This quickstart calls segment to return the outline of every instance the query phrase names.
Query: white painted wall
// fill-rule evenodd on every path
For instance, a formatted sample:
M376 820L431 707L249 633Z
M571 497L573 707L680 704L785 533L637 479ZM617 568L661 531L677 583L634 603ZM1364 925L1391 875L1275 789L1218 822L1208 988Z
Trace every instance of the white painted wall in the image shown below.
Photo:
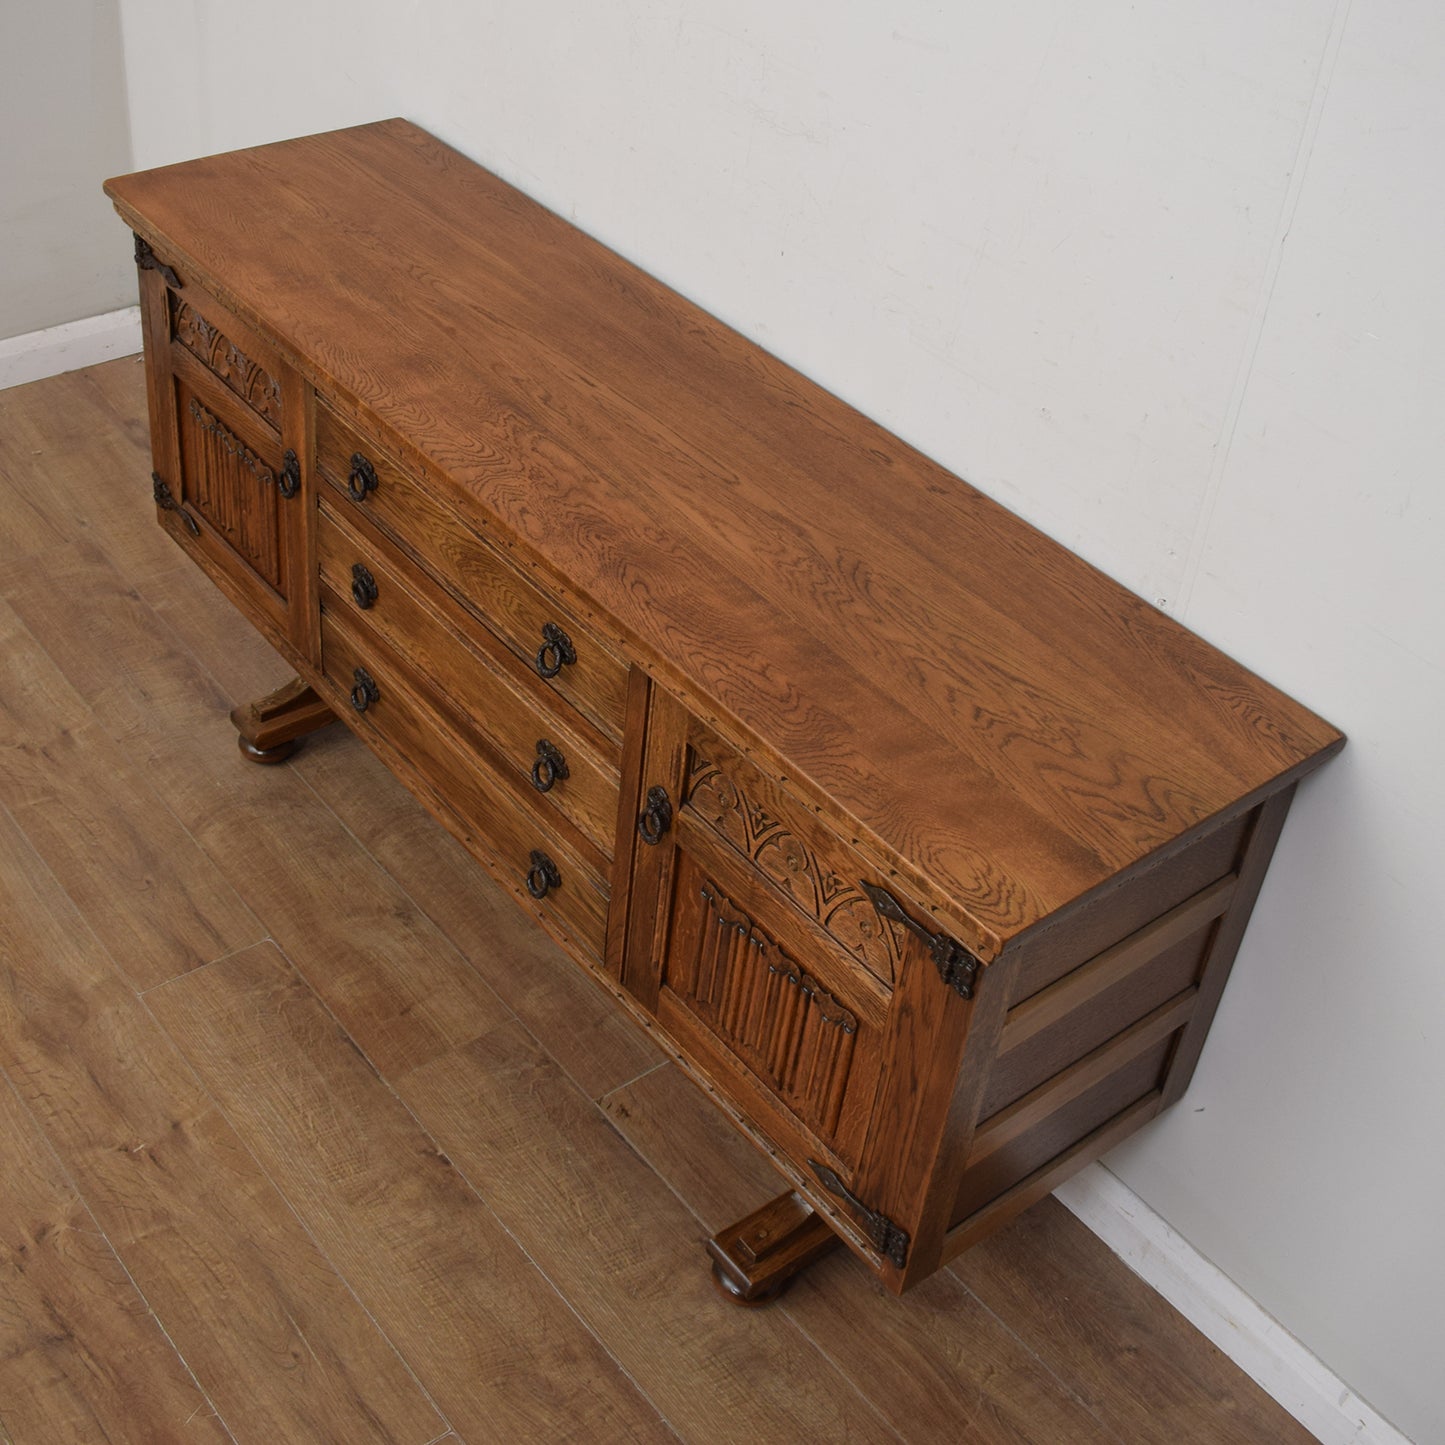
M1418 1441L1444 1441L1445 1254L1435 1214L1445 1193L1445 972L1436 940L1445 784L1431 733L1445 712L1440 461L1445 367L1444 11L1432 0L1106 0L944 5L916 0L745 0L684 6L660 1L254 0L248 5L121 0L136 164L145 165L399 113L415 119L590 230L960 472L1324 713L1353 736L1347 753L1304 787L1193 1089L1180 1106L1109 1160L1121 1177L1362 1395Z
M118 0L0 0L0 259L0 341L135 304L134 268L123 245L117 244L110 208L99 188L104 177L131 169Z

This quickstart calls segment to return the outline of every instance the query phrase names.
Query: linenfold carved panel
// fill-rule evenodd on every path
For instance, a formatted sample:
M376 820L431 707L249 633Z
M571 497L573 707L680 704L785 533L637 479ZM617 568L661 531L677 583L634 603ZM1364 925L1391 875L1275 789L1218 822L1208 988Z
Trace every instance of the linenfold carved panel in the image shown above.
M172 295L173 333L176 339L202 361L208 369L260 416L279 429L281 425L282 402L280 382L238 347L218 328L208 321L187 302Z
M180 434L185 501L215 529L257 575L279 592L282 584L281 544L277 516L277 490L274 470L193 396L182 414L190 420Z
M807 1124L823 1137L831 1137L837 1129L853 1058L858 1022L852 1011L831 995L709 879L698 890L703 910L695 954L668 978L669 987Z
M693 749L686 802L738 851L761 870L882 983L891 986L896 979L900 958L898 941L892 929L884 923L856 880L840 876L812 847L740 786L724 764L708 759Z

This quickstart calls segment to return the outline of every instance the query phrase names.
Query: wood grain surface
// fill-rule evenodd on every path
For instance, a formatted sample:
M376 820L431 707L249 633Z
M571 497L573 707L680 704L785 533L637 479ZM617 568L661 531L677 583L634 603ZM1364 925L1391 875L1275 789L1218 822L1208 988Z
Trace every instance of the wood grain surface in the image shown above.
M778 1175L538 931L348 733L331 729L284 768L255 768L238 758L228 709L283 682L289 671L153 523L141 365L128 359L0 394L0 545L5 687L0 696L0 1346L0 1437L15 1445L84 1441L381 1442L488 1445L501 1438L792 1440L1289 1442L1305 1438L1284 1414L1057 1207L1035 1211L898 1302L844 1254L824 1262L773 1310L747 1316L718 1302L706 1280L702 1239L779 1191Z
M605 615L653 674L708 704L737 741L787 765L796 785L832 806L859 835L901 853L974 921L992 950L1247 794L1315 765L1343 741L1334 729L882 429L414 126L395 120L114 180L108 187L119 209L183 275L197 273L246 319L264 316L281 349L341 403L373 412L395 454L430 481L440 501L473 516L518 558Z
M142 1000L127 986L8 817L0 818L0 954L5 962L0 1007L0 1064L43 1130L111 1246L220 1415L254 1438L335 1441L430 1440L439 1420L419 1387L172 1047Z
M429 1392L460 1432L475 1439L664 1441L671 1434L642 1395L517 1244L514 1236L459 1171L365 1059L347 1033L273 945L263 944L155 992L153 1008L325 1251L345 1273L362 1305L408 1359L429 1358Z
M21 1439L173 1445L177 1442L219 1442L231 1439L197 1381L177 1353L49 1145L43 1132L12 1089L0 1086L0 1216L7 1222L0 1251L0 1435Z

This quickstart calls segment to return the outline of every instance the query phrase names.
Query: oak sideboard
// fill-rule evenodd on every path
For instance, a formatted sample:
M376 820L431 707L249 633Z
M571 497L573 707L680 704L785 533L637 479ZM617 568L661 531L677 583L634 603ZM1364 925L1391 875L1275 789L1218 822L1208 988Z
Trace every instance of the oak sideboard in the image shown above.
M778 1168L781 1192L709 1244L717 1283L739 1302L762 1302L840 1239L894 1292L916 1283L1156 1115L1187 1087L1298 781L1344 745L1337 730L1035 529L626 261L412 124L397 119L116 178L106 189L136 235L158 520L275 647L296 679L233 714L249 758L278 762L314 727L342 718Z

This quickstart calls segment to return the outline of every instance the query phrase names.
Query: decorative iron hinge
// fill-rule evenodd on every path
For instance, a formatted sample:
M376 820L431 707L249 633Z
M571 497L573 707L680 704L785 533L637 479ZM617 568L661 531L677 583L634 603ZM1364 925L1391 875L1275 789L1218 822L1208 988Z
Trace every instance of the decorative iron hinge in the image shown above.
M157 473L152 472L153 496L156 504L163 510L174 511L191 536L199 538L200 528L194 517L177 501L166 482L161 479Z
M861 886L880 915L902 924L926 943L943 982L965 999L973 999L982 961L947 933L930 931L911 917L888 891L862 880Z
M170 287L177 290L182 289L182 282L175 270L158 259L148 243L136 233L135 238L135 263L141 269L155 269Z
M847 1202L857 1213L871 1242L878 1251L900 1270L905 1267L910 1241L910 1234L886 1216L871 1209L847 1188L835 1171L825 1164L809 1159L808 1164L824 1187Z

